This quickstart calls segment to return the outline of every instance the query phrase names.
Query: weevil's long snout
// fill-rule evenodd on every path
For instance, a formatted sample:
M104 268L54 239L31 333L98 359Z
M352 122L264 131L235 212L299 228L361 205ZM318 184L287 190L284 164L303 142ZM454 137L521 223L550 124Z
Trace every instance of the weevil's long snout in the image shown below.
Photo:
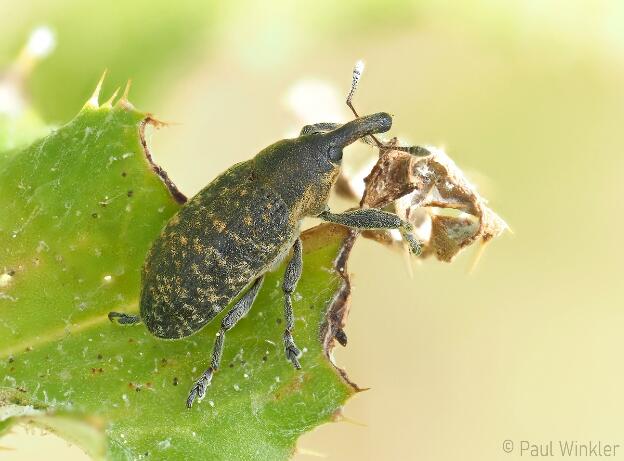
M365 136L373 134L386 132L392 127L392 118L388 113L381 112L357 118L326 134L335 147L343 148Z

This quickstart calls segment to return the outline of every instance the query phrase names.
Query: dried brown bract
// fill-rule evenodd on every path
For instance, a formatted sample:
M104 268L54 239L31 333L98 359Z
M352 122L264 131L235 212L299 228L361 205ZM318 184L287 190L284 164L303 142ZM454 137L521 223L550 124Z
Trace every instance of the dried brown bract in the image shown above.
M433 255L439 260L449 262L463 249L475 242L485 243L498 236L508 228L507 224L487 206L487 201L477 193L476 187L469 182L463 173L443 150L430 147L423 149L424 156L416 156L392 148L398 143L395 137L380 150L379 159L365 180L365 191L360 203L361 207L393 207L399 216L411 222L419 239L425 243L421 257ZM400 236L387 231L371 231L362 233L365 236L390 245L401 244Z

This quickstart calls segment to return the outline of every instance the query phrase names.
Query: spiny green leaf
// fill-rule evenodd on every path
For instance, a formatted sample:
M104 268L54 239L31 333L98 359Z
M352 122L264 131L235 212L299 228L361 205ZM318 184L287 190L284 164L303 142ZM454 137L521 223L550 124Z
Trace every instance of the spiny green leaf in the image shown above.
M286 459L292 454L298 435L330 419L355 389L328 362L321 337L327 310L345 281L333 264L346 232L326 225L304 237L304 272L294 297L296 343L304 350L300 372L285 360L282 343L283 321L282 267L268 275L251 312L227 336L222 369L216 375L204 401L188 410L184 402L193 381L207 366L220 316L194 337L178 341L162 341L151 336L143 325L124 327L110 324L105 315L111 310L136 311L140 284L140 268L148 248L166 221L176 212L183 197L160 177L146 155L142 132L151 119L123 102L113 106L86 106L74 120L0 164L0 385L11 399L0 399L0 405L36 406L52 417L59 413L98 420L105 429L109 459L262 459ZM54 429L67 436L62 424Z

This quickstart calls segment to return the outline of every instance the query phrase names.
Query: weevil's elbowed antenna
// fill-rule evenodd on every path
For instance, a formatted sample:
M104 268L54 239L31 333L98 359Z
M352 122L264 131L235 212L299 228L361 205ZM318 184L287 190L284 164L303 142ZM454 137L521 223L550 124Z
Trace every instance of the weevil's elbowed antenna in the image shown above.
M360 79L364 69L364 63L362 60L358 60L355 65L353 70L351 88L347 96L346 103L356 117L359 117L352 103L352 99L356 91L359 84Z
M389 146L378 139L373 133L380 133L388 130L384 130L382 131L373 131L368 135L360 138L362 141L371 145L375 145L380 149L390 149L408 153L415 156L427 156L431 154L426 148L419 146ZM357 89L364 70L364 63L362 60L358 60L355 65L353 70L352 77L351 87L346 100L346 104L350 109L356 118L359 119L360 117L352 102L353 97Z

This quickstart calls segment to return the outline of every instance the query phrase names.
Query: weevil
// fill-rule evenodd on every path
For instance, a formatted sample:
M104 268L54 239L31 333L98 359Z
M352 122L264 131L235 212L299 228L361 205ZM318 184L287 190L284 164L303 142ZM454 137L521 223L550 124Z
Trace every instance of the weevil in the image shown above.
M111 312L108 317L122 324L143 323L154 336L166 339L181 339L197 333L236 298L240 297L223 318L213 347L210 365L195 382L189 393L186 404L190 408L195 400L203 398L215 372L219 369L226 335L249 311L261 287L265 274L293 252L286 268L283 281L285 327L283 341L286 358L299 370L301 353L293 338L294 318L291 298L302 272L301 222L307 216L357 229L398 229L414 254L420 252L420 243L413 237L411 225L392 213L376 208L359 209L335 214L329 211L327 204L331 190L339 175L344 148L354 142L390 130L393 121L389 114L382 112L356 118L343 125L324 123L304 126L298 138L281 140L265 148L251 159L232 166L182 206L166 225L149 250L142 271L142 284L140 298L140 316ZM419 148L405 148L416 155L427 155Z

